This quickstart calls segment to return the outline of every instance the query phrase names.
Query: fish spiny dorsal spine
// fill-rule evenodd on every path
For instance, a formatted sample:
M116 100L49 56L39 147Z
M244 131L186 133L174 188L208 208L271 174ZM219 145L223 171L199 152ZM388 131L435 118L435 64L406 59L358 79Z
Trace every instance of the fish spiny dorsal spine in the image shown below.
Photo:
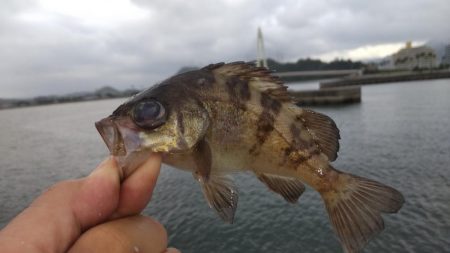
M273 72L263 67L255 67L252 63L238 62L227 63L229 64L220 63L208 65L204 69L216 72L222 75L229 76L235 76L241 79L253 84L252 86L260 91L265 93L274 99L278 100L282 102L291 102L292 100L290 96L287 91L287 86L280 80L278 76L274 75L273 76Z

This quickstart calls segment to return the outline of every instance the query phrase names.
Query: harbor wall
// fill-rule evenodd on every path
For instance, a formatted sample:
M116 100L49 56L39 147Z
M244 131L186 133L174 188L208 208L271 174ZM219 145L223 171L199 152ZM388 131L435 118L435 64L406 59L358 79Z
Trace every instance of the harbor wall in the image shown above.
M361 86L350 86L348 87L342 87L322 89L316 90L294 91L290 91L290 94L295 101L298 106L317 105L332 105L336 104L357 103L361 102Z
M450 78L450 71L432 71L434 72L411 73L412 72L404 73L378 74L367 75L356 77L349 77L336 80L332 81L321 82L319 85L320 89L325 89L329 88L349 86L360 85L377 84L384 83L410 81L420 80L437 79Z

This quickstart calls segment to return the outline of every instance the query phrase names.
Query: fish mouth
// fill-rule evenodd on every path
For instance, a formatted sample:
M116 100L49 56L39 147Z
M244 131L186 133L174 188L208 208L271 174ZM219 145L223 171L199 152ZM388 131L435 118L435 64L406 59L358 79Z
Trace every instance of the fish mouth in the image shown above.
M123 139L120 134L116 125L115 125L113 120L109 118L105 118L95 123L95 125L103 140L107 146L109 150L111 155L117 156L121 156L126 155L126 148L125 150Z
M130 120L116 119L111 117L107 117L95 123L95 125L98 131L106 145L109 150L111 155L116 156L126 156L126 155L139 150L141 143L138 131L126 123Z
M102 138L109 150L111 155L114 156L116 161L121 169L120 172L120 176L121 180L128 176L146 160L152 152L143 148L139 133L139 129L137 129L132 121L130 117L123 117L119 118L111 116L94 123Z

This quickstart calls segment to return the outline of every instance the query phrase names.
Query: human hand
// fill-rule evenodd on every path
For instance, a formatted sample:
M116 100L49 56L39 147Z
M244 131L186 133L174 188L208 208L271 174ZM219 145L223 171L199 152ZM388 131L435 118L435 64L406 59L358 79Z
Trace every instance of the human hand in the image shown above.
M160 154L152 154L149 159L132 174L122 181L120 177L121 173L113 158L109 158L102 162L88 177L76 180L63 181L51 187L39 197L27 208L11 221L0 233L0 252L5 253L13 252L52 253L106 252L110 253L127 252L156 253L175 253L180 251L172 248L167 249L167 233L163 226L151 218L139 215L150 200L160 170L161 158Z

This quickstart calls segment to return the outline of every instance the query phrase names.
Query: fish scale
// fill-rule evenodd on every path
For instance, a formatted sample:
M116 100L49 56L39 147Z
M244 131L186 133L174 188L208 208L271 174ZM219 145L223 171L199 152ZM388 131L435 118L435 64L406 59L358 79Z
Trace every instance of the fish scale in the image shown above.
M330 162L336 160L339 147L339 131L332 119L325 115L295 106L282 82L267 69L240 62L226 64L222 63L209 65L201 69L174 76L138 94L117 108L112 115L97 122L96 126L112 154L116 158L127 176L153 152L162 152L163 162L177 168L191 172L200 185L208 204L225 221L232 224L238 201L238 190L229 175L241 171L252 171L258 179L272 191L280 195L288 202L295 203L304 191L306 183L321 194L332 225L345 251L349 253L360 252L370 239L384 229L381 213L396 213L404 203L403 195L393 188L374 181L336 170Z

